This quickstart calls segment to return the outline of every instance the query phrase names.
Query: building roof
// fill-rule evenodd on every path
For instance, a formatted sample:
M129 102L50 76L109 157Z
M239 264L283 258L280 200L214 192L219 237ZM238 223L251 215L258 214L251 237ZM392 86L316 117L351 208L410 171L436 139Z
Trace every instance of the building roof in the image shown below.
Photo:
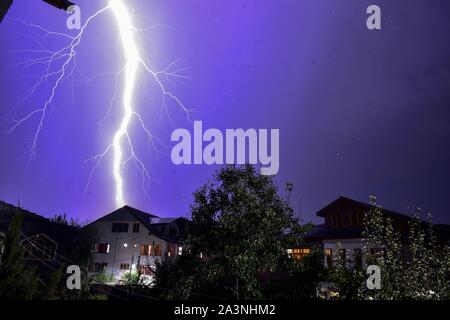
M187 222L187 219L181 217L169 218L162 218L157 216L137 209L126 205L96 220L85 227L89 226L95 223L105 219L111 215L123 213L127 213L135 217L139 221L148 229L149 233L154 235L163 240L170 242L181 242L184 234L184 229ZM157 226L161 226L166 224L170 224L175 223L178 225L180 233L175 236L162 233Z
M150 224L154 225L161 224L166 224L171 223L175 221L180 218L161 218L157 217L159 218L154 218L150 220Z
M317 241L325 239L350 239L361 238L364 230L364 226L356 227L330 227L323 224L316 226L305 235L305 240L310 241ZM323 218L327 212L334 210L336 208L344 205L358 207L368 211L372 205L341 196L340 197L318 211L317 211L316 215ZM450 225L438 224L434 224L433 227L438 237L445 240L450 238ZM392 210L381 208L381 212L385 215L389 216L397 220L410 221L413 217L396 212ZM419 220L422 225L426 226L430 223L423 220ZM402 238L406 238L407 234L402 234Z
M304 237L306 241L316 241L326 239L354 239L361 238L364 227L357 227L335 228L331 228L326 226L323 224L314 227L306 233Z
M366 203L357 201L346 197L340 196L340 197L318 211L317 210L316 215L320 217L324 217L326 212L333 209L336 206L344 204L355 206L368 210L371 208L371 205ZM381 208L383 214L388 215L394 217L398 219L410 220L411 218L410 216L391 210L383 208Z
M44 234L54 240L60 245L65 245L63 244L71 245L77 236L77 228L75 227L53 222L49 219L31 212L4 202L0 201L0 232L5 233L8 231L11 220L15 213L19 213L23 214L23 217L21 229L24 237L31 237L40 234Z

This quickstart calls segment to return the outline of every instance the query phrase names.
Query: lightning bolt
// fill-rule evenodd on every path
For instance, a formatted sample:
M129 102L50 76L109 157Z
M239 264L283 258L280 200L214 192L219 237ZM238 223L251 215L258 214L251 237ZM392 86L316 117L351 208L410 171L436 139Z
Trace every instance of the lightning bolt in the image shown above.
M122 0L110 0L109 4L114 14L117 23L126 60L125 73L125 85L123 95L123 105L124 115L119 128L115 134L112 145L114 150L113 173L116 185L116 195L115 199L117 208L125 205L123 186L124 185L121 170L123 158L122 141L125 136L129 139L128 130L133 114L133 97L136 81L137 72L142 59L138 50L134 33L135 29L132 23L132 20L124 3Z
M39 122L35 133L30 151L32 158L35 158L37 145L49 108L53 103L57 92L64 80L70 77L74 79L74 73L79 72L85 79L85 83L100 75L90 78L80 72L76 58L77 50L88 27L94 19L107 10L111 10L120 36L120 40L125 60L125 64L119 72L113 73L116 77L123 76L123 83L121 107L123 115L119 125L112 138L111 142L102 153L88 159L85 163L93 161L94 165L90 172L86 189L90 186L93 175L107 154L113 153L112 173L115 183L115 203L117 207L123 207L126 203L124 188L125 180L122 174L123 168L132 160L142 175L142 186L145 193L146 185L151 179L149 171L136 153L129 131L133 119L141 128L156 152L159 152L156 143L164 145L162 141L155 137L146 126L142 116L135 110L134 101L138 72L143 71L149 74L155 82L161 93L162 103L165 110L167 109L167 100L171 99L186 115L190 122L192 109L186 107L179 98L166 88L164 81L172 79L184 79L189 78L182 74L182 70L173 70L179 60L170 63L166 69L160 71L156 71L150 67L139 48L139 29L133 25L133 16L123 0L108 0L107 6L90 16L80 30L78 34L74 37L64 33L54 32L26 21L16 20L29 27L35 28L44 33L42 37L55 36L70 39L70 44L56 51L49 50L36 41L41 49L27 51L31 53L45 54L40 58L27 60L20 64L26 67L41 64L47 64L46 71L26 94L24 94L14 108L21 104L31 97L42 84L49 81L52 77L56 77L51 90L49 97L41 107L34 110L19 120L14 120L14 124L10 130L12 132L36 115L39 115ZM51 71L51 65L61 60L63 64L55 71ZM115 89L110 109L117 94Z

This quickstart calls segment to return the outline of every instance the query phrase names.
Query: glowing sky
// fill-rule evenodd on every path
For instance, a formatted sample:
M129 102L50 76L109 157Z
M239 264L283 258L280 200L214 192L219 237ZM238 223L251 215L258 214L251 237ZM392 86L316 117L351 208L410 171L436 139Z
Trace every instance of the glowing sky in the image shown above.
M365 9L373 1L357 0L279 0L273 1L231 0L128 0L129 6L135 8L136 22L142 29L142 44L152 64L160 70L179 58L178 66L191 79L180 79L168 85L186 104L196 109L195 119L203 120L203 126L218 128L280 128L281 148L280 174L276 179L281 186L287 181L294 182L293 206L298 209L298 199L303 198L303 216L309 220L315 211L341 194L364 202L371 193L377 194L380 204L404 212L417 205L432 211L438 222L449 222L450 172L450 90L450 45L448 38L450 19L450 4L447 0L419 1L377 1L383 11L383 31L370 33L365 27ZM19 197L23 207L46 216L65 212L82 220L100 216L114 209L114 185L111 173L112 156L108 156L97 170L88 189L84 191L93 164L82 165L84 161L105 149L122 116L118 98L108 117L101 122L108 110L116 83L114 74L124 62L113 14L105 14L94 22L80 45L77 61L80 72L75 78L79 82L66 81L54 100L37 147L37 159L31 162L27 154L38 120L31 121L11 134L0 134L0 199L15 204ZM140 172L130 165L126 170L126 197L130 205L163 216L184 215L188 213L192 192L208 179L217 167L197 166L177 167L170 162L170 149L156 156L147 136L138 130L131 130L137 148L153 179L144 195ZM0 129L3 133L12 125L6 120L23 116L47 97L51 85L43 86L25 103L13 109L17 95L29 89L43 66L25 68L15 65L31 58L31 53L9 51L39 49L36 40L54 50L64 44L64 38L44 37L12 20L5 20L0 29L0 93ZM142 73L138 83L136 105L153 134L170 146L170 132L175 128L192 126L174 102L168 104L169 117L161 107L161 97L154 82ZM16 1L7 17L25 19L59 32L69 32L65 27L66 15L38 1ZM104 1L78 0L85 18L105 5ZM89 82L85 79L100 74Z

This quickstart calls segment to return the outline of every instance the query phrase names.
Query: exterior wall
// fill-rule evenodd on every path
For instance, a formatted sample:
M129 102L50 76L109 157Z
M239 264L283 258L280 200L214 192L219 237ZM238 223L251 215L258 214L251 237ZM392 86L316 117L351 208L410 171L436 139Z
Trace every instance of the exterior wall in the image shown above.
M364 209L347 206L340 206L329 212L324 215L325 221L325 225L328 227L359 227L363 225L364 213Z
M332 261L336 261L339 253L339 249L346 249L346 258L347 264L349 268L354 268L354 250L357 249L361 250L361 253L363 253L363 242L361 238L357 238L355 239L336 239L324 240L322 241L324 253L324 265L328 268L327 254L326 256L327 249L332 250ZM365 262L362 258L362 265L365 269Z
M115 280L120 280L124 274L130 271L138 271L138 261L141 266L154 267L156 262L168 258L168 253L169 245L174 246L175 256L178 255L179 249L178 244L172 244L153 235L149 235L149 230L132 215L122 215L120 220L115 220L110 218L96 222L92 226L95 231L95 243L100 244L109 244L109 253L92 253L93 263L103 263L107 264L103 270L106 274L114 276ZM162 251L161 256L141 256L141 245L162 245ZM113 223L129 223L128 232L114 233L112 230ZM133 233L133 224L139 223L139 232ZM121 269L121 264L128 264L131 269Z

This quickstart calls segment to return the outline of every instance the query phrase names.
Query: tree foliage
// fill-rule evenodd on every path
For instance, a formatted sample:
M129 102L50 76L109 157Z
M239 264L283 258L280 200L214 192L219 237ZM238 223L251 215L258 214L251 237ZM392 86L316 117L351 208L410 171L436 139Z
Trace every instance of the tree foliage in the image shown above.
M450 299L450 248L442 242L438 241L435 235L430 215L427 223L421 219L419 210L409 223L409 229L407 234L402 234L394 228L392 219L385 215L372 196L370 209L365 216L365 229L363 233L364 243L364 258L367 265L378 265L381 270L381 290L367 290L365 283L361 284L358 270L349 270L338 263L336 268L331 273L331 279L337 286L342 297L349 288L359 288L358 298L367 299L393 300L404 299Z
M185 298L190 296L190 292L203 292L205 288L222 296L241 299L264 298L257 274L263 272L275 272L282 266L281 262L286 256L286 248L298 243L304 234L305 228L299 225L290 207L278 194L278 190L271 178L257 174L254 167L247 165L242 167L226 166L214 175L214 180L207 183L194 194L194 202L191 208L192 220L188 227L188 234L186 246L190 252L191 263L183 262L188 269L180 275L181 280L177 282L175 291ZM178 271L163 266L176 274Z
M1 254L0 275L0 299L7 300L30 300L38 297L38 283L36 274L34 269L28 268L23 264L24 248L20 245L21 235L21 227L23 216L17 211L12 218L8 232L7 232L2 255Z

